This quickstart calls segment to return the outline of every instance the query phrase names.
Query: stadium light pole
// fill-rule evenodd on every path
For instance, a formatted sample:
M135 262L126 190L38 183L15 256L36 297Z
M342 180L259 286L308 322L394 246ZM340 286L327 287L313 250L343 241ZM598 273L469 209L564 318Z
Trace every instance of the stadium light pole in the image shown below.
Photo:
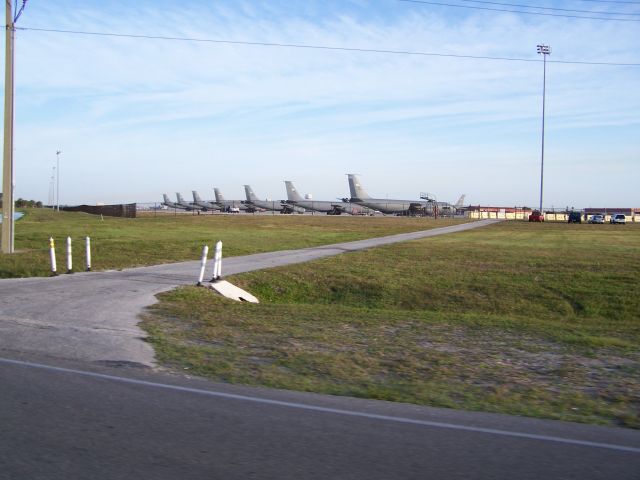
M48 204L52 209L55 205L55 181L56 169L55 164L52 168L51 173L49 185L49 190L47 206Z
M539 210L542 215L543 209L543 188L544 166L544 151L545 129L545 108L546 86L546 56L551 54L551 47L543 44L541 45L537 45L537 53L543 55L543 84L542 107L542 121L541 144L541 163L540 186L540 201Z
M59 197L60 181L60 174L59 161L59 157L62 152L61 150L57 150L56 153L56 181L57 185L56 190L56 198L57 210L59 213L60 209Z

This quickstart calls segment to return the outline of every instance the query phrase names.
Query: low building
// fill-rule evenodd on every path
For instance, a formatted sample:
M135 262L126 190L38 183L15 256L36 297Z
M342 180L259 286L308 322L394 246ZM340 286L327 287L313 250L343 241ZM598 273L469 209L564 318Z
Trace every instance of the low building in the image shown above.
M533 210L528 207L501 207L481 206L469 206L464 208L464 213L466 217L476 219L488 219L492 218L497 219L526 220Z
M504 207L482 206L469 206L464 208L464 215L469 218L476 219L488 219L527 220L533 209L526 207ZM640 208L633 208L625 207L616 208L612 207L590 208L581 209L575 209L575 211L579 211L583 217L583 221L587 222L591 215L600 214L604 216L607 223L613 214L624 214L629 222L640 222ZM571 210L562 209L564 210L545 210L544 215L545 221L557 221L564 222L568 221L568 216Z

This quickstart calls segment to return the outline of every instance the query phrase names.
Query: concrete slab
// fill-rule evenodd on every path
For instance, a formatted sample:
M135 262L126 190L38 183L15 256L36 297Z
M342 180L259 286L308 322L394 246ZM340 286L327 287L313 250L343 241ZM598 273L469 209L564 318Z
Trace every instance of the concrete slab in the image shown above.
M259 303L259 301L256 297L242 289L224 280L220 280L207 284L207 287L213 290L223 296L230 299L252 303Z

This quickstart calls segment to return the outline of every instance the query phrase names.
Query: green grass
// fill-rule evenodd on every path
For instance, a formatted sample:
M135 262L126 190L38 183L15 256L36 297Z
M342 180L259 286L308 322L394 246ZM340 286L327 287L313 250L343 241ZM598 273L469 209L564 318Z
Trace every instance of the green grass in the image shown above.
M310 263L239 275L229 279L259 297L261 305L230 302L203 289L185 288L160 295L160 303L150 309L143 323L162 363L222 381L439 406L507 413L640 428L640 226L541 224L506 222L477 230L346 254Z
M49 274L48 239L53 236L57 246L58 264L63 263L67 235L74 240L74 264L79 266L84 260L84 236L90 236L92 240L92 262L94 270L113 269L199 259L204 244L211 246L218 240L223 240L225 257L292 248L301 248L432 228L461 222L459 220L375 217L275 215L215 215L167 214L143 216L135 219L103 217L81 213L57 212L46 209L27 209L23 218L16 222L15 246L18 253L0 256L0 278L15 277L44 276Z

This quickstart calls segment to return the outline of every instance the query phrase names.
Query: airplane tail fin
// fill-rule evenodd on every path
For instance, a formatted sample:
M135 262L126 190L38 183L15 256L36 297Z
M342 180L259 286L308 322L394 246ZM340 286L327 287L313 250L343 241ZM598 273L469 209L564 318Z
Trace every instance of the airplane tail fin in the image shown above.
M286 188L287 192L287 196L289 201L304 201L303 197L299 194L297 190L291 181L285 181Z
M366 191L362 187L358 178L356 174L348 174L348 177L350 192L352 198L365 199L370 198Z
M455 207L459 208L464 206L464 202L466 195L464 194L462 194L458 200L455 205Z
M167 194L165 194L167 193L163 194L164 203L168 205L168 204L172 203L171 202Z
M217 187L214 187L215 199L216 197L216 202L220 202L219 203L224 201L224 199L223 195Z
M245 191L245 193L247 201L253 201L258 200L258 199L254 193L250 185L244 185Z
M183 198L181 194L181 193L176 192L176 194L177 202L182 204L186 203Z
M203 202L197 191L193 190L192 193L194 202L197 203Z

